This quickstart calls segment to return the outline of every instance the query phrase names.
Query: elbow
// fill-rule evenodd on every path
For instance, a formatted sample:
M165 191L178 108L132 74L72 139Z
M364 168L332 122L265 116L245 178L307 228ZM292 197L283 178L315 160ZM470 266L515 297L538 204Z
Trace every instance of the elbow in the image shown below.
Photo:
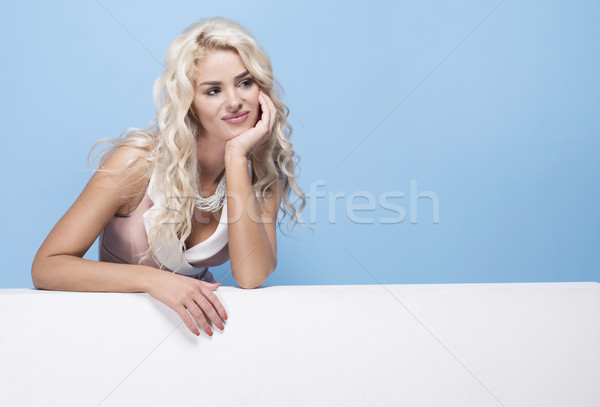
M236 280L239 286L244 289L254 289L258 288L262 286L266 280L266 276L265 278L259 279L245 279L241 278L237 279Z
M258 288L263 284L261 283L257 284L247 283L238 282L239 286L244 289L254 289Z
M44 287L40 274L40 267L39 262L36 258L31 265L31 281L33 282L33 286L39 290L42 290Z
M43 289L43 285L42 281L40 277L40 273L39 269L40 269L38 261L34 260L31 267L31 277L33 284L34 288L39 289Z
M255 289L261 287L265 282L269 275L275 271L276 266L276 262L268 267L264 269L262 273L252 273L249 269L249 273L238 273L238 275L234 277L239 286L244 289Z
M34 288L42 290L48 290L48 284L47 279L45 275L45 270L48 268L44 265L44 261L36 256L32 263L31 268L31 277Z

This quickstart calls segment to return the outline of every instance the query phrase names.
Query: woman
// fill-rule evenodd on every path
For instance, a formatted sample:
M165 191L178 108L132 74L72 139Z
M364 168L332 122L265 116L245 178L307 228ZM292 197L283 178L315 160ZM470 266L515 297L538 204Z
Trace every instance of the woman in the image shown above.
M275 269L277 261L276 223L280 206L290 217L288 224L299 219L306 198L297 183L294 169L296 156L288 139L291 129L286 120L288 110L273 90L274 81L270 61L251 34L237 24L223 18L212 18L192 25L173 41L167 52L165 69L153 87L158 116L147 130L132 129L123 137L97 141L112 141L113 145L104 149L99 167L75 202L47 236L33 261L32 278L37 289L79 291L146 292L175 310L192 332L200 334L193 321L212 337L211 322L223 330L227 312L212 291L219 287L207 268L230 260L233 277L242 288L259 287ZM99 262L81 259L99 235ZM300 211L295 210L289 198L292 191L301 201Z

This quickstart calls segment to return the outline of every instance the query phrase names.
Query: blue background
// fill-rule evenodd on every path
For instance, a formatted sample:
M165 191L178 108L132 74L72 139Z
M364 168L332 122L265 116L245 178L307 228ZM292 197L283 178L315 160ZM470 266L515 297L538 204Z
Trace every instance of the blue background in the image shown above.
M295 228L296 239L279 234L279 265L266 284L334 284L600 281L599 140L600 9L597 2L508 1L408 2L304 2L226 1L124 2L108 1L4 2L0 9L0 40L2 49L0 148L1 191L0 248L3 264L0 282L2 288L32 287L30 265L45 236L78 196L91 175L85 158L95 139L117 136L128 127L145 127L155 115L151 86L159 75L168 44L189 25L202 18L221 15L240 22L255 35L272 60L276 77L285 89L284 102L291 108L292 140L301 160L301 185L308 195L317 183L321 197L310 200L302 218L314 229ZM355 193L374 196L373 211L356 211L354 219L347 214L347 204L366 207L367 198L350 198ZM417 199L418 215L410 200L427 191L439 201L439 222L435 224L433 199ZM229 263L212 271L226 285L233 284ZM378 200L385 193L405 194L387 201L399 208L396 213L383 207ZM97 245L92 246L85 258L97 259ZM396 217L396 223L383 223L384 219Z

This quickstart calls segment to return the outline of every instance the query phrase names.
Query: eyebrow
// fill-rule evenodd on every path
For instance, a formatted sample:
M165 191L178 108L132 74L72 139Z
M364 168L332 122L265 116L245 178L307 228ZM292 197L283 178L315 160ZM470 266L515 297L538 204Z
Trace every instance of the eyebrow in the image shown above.
M222 83L219 81L206 81L201 83L197 86L208 85L219 85ZM233 79L237 80L240 79L249 74L249 72L247 69L246 71L234 77L236 78Z

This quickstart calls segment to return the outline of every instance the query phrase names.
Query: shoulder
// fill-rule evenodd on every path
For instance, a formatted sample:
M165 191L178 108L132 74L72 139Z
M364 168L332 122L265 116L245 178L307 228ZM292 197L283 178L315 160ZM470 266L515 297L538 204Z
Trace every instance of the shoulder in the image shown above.
M150 162L151 155L149 151L141 148L129 146L120 146L110 152L105 161L100 165L99 170L104 171L121 172L123 176L128 177L136 175L140 176L148 172L153 168Z
M146 163L151 156L151 153L147 150L142 148L130 146L122 145L110 152L105 161L101 166L102 169L113 170L117 170L121 167L126 167L131 164L133 164L133 170L137 169L141 170L143 166L141 163Z
M143 194L149 181L153 166L150 159L152 154L146 149L130 146L119 146L109 153L109 154L99 167L95 175L98 179L109 183L112 187L118 189L125 196L134 196Z

